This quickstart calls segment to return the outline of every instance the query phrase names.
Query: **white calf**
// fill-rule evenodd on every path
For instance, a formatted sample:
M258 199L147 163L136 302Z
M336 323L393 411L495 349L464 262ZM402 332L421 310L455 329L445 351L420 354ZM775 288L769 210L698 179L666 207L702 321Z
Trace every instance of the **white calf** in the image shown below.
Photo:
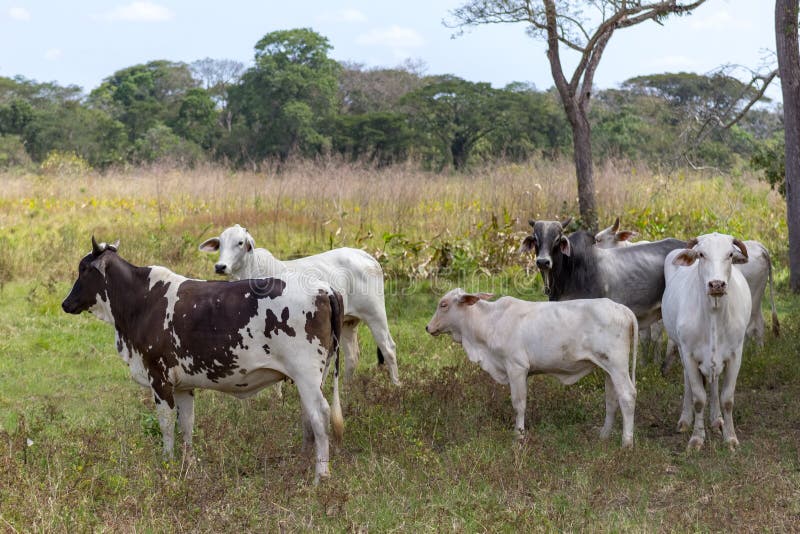
M289 271L311 276L326 282L343 295L345 317L342 333L341 345L345 355L345 379L351 379L358 362L357 324L361 320L366 323L377 343L379 364L386 360L391 380L395 385L400 385L396 357L396 346L389 332L384 300L384 286L383 271L377 260L364 251L351 248L340 248L290 261L277 260L267 249L256 248L254 240L246 229L237 224L227 229L218 237L208 239L199 246L200 251L221 253L215 267L217 274L227 274L233 280L283 275Z
M450 291L441 299L434 315L425 330L432 335L446 333L463 346L470 360L477 363L499 383L509 384L516 417L515 429L519 437L523 436L527 388L527 377L531 374L551 374L567 386L573 384L599 366L606 374L605 383L606 418L600 437L607 438L610 434L617 408L621 408L623 422L622 447L632 446L635 402L635 373L638 323L631 310L606 298L552 302L529 302L509 297L503 297L494 302L488 302L489 294L466 294L459 288ZM630 376L628 370L630 349L633 353Z
M704 379L710 383L711 397L711 426L722 429L724 441L733 449L738 445L732 414L736 381L741 363L742 347L751 310L751 298L744 276L732 265L746 263L748 252L745 244L729 235L713 233L689 241L687 249L672 251L665 260L666 287L662 301L663 321L669 337L677 343L684 368L684 402L679 424L679 431L688 430L694 414L694 432L688 444L689 450L702 448L705 437L704 410L707 398ZM725 371L720 412L719 377Z

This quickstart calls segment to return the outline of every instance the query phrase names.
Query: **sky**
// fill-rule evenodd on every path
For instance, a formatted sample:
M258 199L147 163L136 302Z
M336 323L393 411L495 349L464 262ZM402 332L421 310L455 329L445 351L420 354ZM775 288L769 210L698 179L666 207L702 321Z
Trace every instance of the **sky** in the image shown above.
M474 27L458 38L442 22L464 0L350 0L219 1L191 0L0 0L0 76L20 75L37 80L79 85L88 91L119 69L156 59L188 62L207 57L251 63L254 43L271 31L309 26L328 38L333 48L332 57L373 67L394 67L409 59L423 62L426 74L448 74L501 87L513 81L531 82L541 91L553 85L543 43L527 36L523 24ZM650 22L616 32L608 45L595 78L597 88L612 88L631 77L644 74L686 71L704 74L724 64L737 64L753 68L774 63L774 2L767 0L709 0L689 16L670 18L662 25ZM775 83L768 94L780 99L780 90Z

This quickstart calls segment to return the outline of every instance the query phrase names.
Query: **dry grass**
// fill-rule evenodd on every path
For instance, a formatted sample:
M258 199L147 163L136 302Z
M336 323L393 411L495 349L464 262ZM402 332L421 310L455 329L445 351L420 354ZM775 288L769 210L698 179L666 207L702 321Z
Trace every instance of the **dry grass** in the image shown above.
M603 412L602 379L595 373L569 389L543 377L531 377L527 419L531 433L521 447L512 446L512 412L508 391L466 360L461 347L423 333L438 296L454 284L541 299L523 260L510 253L531 218L558 218L577 213L573 172L567 161L491 167L469 175L438 176L410 168L375 169L319 163L299 165L267 174L230 173L213 167L189 172L154 169L78 177L0 176L0 280L6 283L0 297L0 531L422 531L793 531L800 521L800 385L798 302L794 296L778 295L785 336L747 349L737 391L736 423L743 448L731 455L714 435L700 454L685 455L686 436L675 434L682 385L678 368L664 379L652 364L639 367L635 450L620 451L618 433L607 444L596 439ZM344 392L346 439L333 464L334 480L320 487L310 487L311 465L300 455L299 405L292 387L280 404L268 391L245 402L208 392L198 393L195 441L200 462L163 465L150 395L132 383L114 351L110 327L90 317L68 317L58 308L93 232L104 240L122 238L122 255L137 264L161 263L187 275L210 276L213 258L196 251L197 243L235 222L248 226L260 244L285 257L345 245L363 247L381 257L391 274L387 307L405 385L398 389L373 370L374 345L365 330L360 335L362 362L355 380ZM780 281L785 278L786 232L782 200L751 176L718 176L693 173L656 174L629 164L611 164L597 171L598 198L605 221L617 215L648 239L718 230L762 240L775 255ZM451 274L481 273L481 278L414 280L433 271L420 268L447 247L465 269Z

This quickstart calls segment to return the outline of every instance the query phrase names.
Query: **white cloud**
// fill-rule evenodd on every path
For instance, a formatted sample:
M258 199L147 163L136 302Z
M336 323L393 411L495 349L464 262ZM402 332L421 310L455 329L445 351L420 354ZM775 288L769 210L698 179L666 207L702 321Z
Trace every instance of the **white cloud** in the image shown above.
M358 36L356 42L362 45L373 45L386 46L395 49L417 48L423 46L425 42L423 38L416 30L393 25L387 28L376 28Z
M49 61L55 61L59 59L63 56L63 50L56 48L49 48L44 54L44 58Z
M693 16L690 24L692 29L703 31L734 30L749 29L753 26L749 20L735 17L725 9L697 17Z
M359 10L354 8L345 8L334 13L328 12L316 17L317 22L344 23L364 23L368 21L367 16Z
M170 20L174 17L174 13L168 8L146 0L144 1L136 1L126 5L119 6L103 14L95 16L96 19L111 21L140 22L161 22Z
M29 21L31 18L31 14L27 9L20 7L11 7L8 11L8 16L14 20L23 21Z

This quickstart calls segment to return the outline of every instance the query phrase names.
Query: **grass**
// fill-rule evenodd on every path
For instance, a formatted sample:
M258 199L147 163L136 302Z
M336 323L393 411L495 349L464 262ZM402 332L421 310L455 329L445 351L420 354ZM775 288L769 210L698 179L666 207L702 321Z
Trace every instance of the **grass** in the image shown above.
M785 291L785 226L782 201L749 177L654 175L629 167L608 167L597 172L604 218L616 213L646 238L690 235L714 228L761 240L774 252L783 337L768 337L764 348L748 345L738 383L735 414L741 449L731 454L714 434L700 453L685 454L686 436L675 433L682 391L679 365L663 378L654 364L640 363L634 450L619 449L619 424L608 443L596 438L603 416L603 379L596 372L570 388L540 375L529 379L528 436L522 445L514 445L509 391L467 361L460 346L423 332L441 294L455 285L538 300L542 291L524 259L503 253L524 230L526 219L575 213L568 167L542 163L526 167L498 167L472 177L436 177L403 168L375 173L359 168L300 167L276 176L233 175L211 168L190 175L147 173L55 179L5 176L0 202L0 271L4 283L0 295L0 530L17 531L521 531L689 531L794 530L800 519L800 369L798 354L800 300ZM198 464L163 463L151 396L132 382L114 350L112 328L89 316L70 317L59 310L93 231L102 239L122 238L122 255L139 264L161 263L193 276L209 276L214 259L195 251L197 243L235 221L249 226L259 242L286 256L325 249L331 244L363 247L382 258L389 273L387 311L398 350L403 387L395 388L374 366L375 347L367 331L361 328L361 361L355 380L344 389L345 441L334 458L332 481L314 488L312 464L299 454L301 436L297 390L289 386L281 402L268 390L245 401L207 391L197 394L195 440ZM384 234L404 234L386 241Z

